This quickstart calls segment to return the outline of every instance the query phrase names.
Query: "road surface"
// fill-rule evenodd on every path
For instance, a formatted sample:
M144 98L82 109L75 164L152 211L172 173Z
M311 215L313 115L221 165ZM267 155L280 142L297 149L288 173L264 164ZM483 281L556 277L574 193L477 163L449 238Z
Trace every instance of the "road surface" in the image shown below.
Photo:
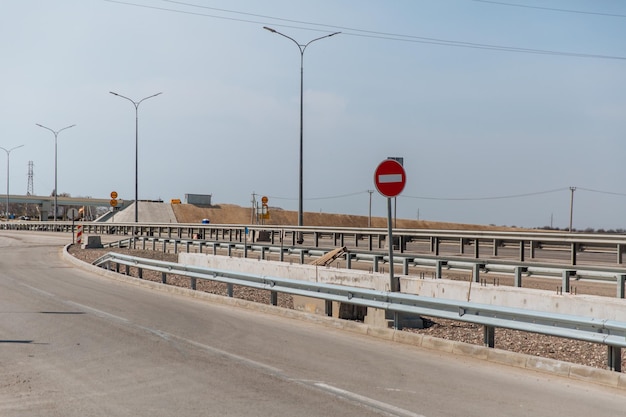
M156 291L111 280L66 263L59 253L68 236L49 233L0 232L0 415L5 416L260 416L480 416L484 417L525 416L612 417L623 414L626 392L453 355L420 349L322 327L300 320L287 319Z

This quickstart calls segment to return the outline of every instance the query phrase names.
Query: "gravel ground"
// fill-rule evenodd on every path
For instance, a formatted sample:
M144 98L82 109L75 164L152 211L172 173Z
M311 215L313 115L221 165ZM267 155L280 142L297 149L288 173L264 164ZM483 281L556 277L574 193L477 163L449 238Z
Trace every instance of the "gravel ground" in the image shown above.
M607 351L606 347L602 345L505 329L496 329L495 348L585 365L606 370ZM427 327L423 329L405 329L405 331L414 332L439 338L463 342L476 345L483 345L483 326L436 318L424 317ZM69 252L79 259L91 263L101 256L113 250L136 256L173 262L177 261L177 254L148 250L130 249L82 249L76 246L71 246ZM268 291L251 289L239 286L233 286L233 297L260 303L269 304L270 295ZM197 290L227 296L227 284L200 280L197 284ZM189 287L189 279L168 274L168 284ZM278 300L278 306L286 308L293 308L292 296L279 293ZM162 273L144 270L143 275L144 279L160 282ZM626 373L626 355L623 355L622 370ZM137 276L136 268L131 268L130 275ZM585 293L592 294L595 290L586 287ZM605 292L604 288L598 288L599 293ZM462 277L451 276L452 279L462 279Z

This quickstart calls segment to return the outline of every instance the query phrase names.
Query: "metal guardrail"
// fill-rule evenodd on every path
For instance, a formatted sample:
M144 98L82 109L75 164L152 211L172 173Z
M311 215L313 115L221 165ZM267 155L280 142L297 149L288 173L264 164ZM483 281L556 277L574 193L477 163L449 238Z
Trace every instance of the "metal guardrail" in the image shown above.
M414 251L416 247L438 257L443 250L457 250L459 254L478 259L486 247L493 257L506 257L523 262L527 259L548 255L566 259L567 264L574 265L594 259L601 263L623 265L626 251L626 235L603 233L576 233L537 230L527 231L395 229L393 234L400 253ZM164 223L116 223L82 222L84 233L147 236L174 238L191 238L196 235L208 240L234 241L243 242L249 232L252 241L263 233L273 244L277 240L296 247L297 236L303 236L310 246L321 247L325 245L333 247L366 248L370 251L381 248L385 244L388 231L382 228L362 228L295 226ZM23 230L71 231L72 222L25 222L0 223L0 229Z
M611 320L601 320L587 317L552 313L437 298L433 298L401 293L380 291L330 284L326 284L200 267L136 257L118 253L110 252L97 260L92 264L112 270L111 266L115 265L114 271L119 272L119 265L126 265L126 274L130 274L130 268L137 268L140 278L144 269L161 272L166 283L165 274L173 274L190 278L190 287L195 290L197 279L223 282L229 285L228 295L232 297L232 284L270 291L272 304L277 305L277 293L283 293L303 296L386 310L396 314L401 313L418 316L428 316L484 325L484 341L486 346L495 347L495 328L502 328L542 334L606 345L608 349L607 363L609 368L617 372L621 372L621 349L626 347L626 322Z
M523 287L523 276L560 277L562 292L569 293L571 288L571 281L582 279L615 283L617 298L626 298L626 270L618 268L606 268L599 270L593 267L577 266L560 267L507 261L491 260L487 262L479 260L467 260L453 257L431 256L414 256L406 253L394 255L394 264L402 265L404 275L409 275L408 266L435 268L435 279L443 279L443 270L469 271L472 275L472 282L480 282L481 273L496 273L513 275L515 287ZM195 246L201 254L204 248L210 249L214 255L218 249L223 249L231 256L233 250L239 250L246 258L250 252L260 253L263 260L270 253L279 254L279 260L283 261L285 255L299 256L300 263L304 263L305 256L320 257L326 254L329 250L301 247L297 248L266 244L244 243L168 238L162 238L139 236L105 244L104 247L137 247L138 243L140 248L156 250L157 242L166 252L168 245L173 248L175 254L184 249L188 252ZM352 261L367 262L371 263L373 272L379 272L380 264L389 263L389 257L385 254L351 249L345 254L346 268L352 269Z

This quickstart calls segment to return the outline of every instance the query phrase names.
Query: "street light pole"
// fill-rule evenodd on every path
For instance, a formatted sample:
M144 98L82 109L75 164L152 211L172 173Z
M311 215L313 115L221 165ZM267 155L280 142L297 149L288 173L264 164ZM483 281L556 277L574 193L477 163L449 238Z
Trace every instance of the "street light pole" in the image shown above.
M138 224L138 108L141 103L146 100L157 96L163 93L160 92L144 98L138 101L135 101L127 97L117 93L110 91L110 94L123 98L129 101L134 105L136 113L136 120L135 151L135 199L134 222Z
M7 156L7 185L6 190L7 188L6 201L6 220L8 223L9 217L9 162L10 162L9 158L10 152L16 149L23 147L25 145L20 145L7 150L7 149L0 147L0 149L4 150L6 152Z
M301 58L300 63L300 135L299 168L299 191L298 214L298 226L303 226L303 59L305 50L307 46L316 41L336 35L342 32L332 33L312 40L305 44L301 44L294 39L272 28L264 26L263 28L271 32L282 36L294 42L300 51ZM298 242L300 244L304 241L301 233Z
M58 193L57 182L57 140L58 134L62 131L70 128L76 126L75 124L68 126L56 131L48 127L44 126L40 124L35 124L42 128L46 129L50 131L54 134L54 150L55 148L54 157L54 206L53 221L56 222L57 216L57 210L58 202L57 197Z

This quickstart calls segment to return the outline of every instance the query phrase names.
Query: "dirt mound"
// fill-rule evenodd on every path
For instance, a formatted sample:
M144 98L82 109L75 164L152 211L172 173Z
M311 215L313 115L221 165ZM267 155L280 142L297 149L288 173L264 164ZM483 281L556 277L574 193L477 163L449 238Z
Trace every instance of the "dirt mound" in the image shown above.
M191 204L173 204L172 208L179 223L201 223L203 219L209 219L212 224L257 224L251 207L245 207L229 204L222 204L210 206L199 206ZM303 215L304 225L309 226L350 227L368 227L368 216L310 212L305 212ZM397 219L395 227L403 229L434 229L457 230L512 230L504 227L438 222L422 220ZM264 224L280 226L289 225L297 225L297 212L274 208L270 208L270 219L264 220ZM380 228L387 228L387 219L383 217L371 217L371 227Z

